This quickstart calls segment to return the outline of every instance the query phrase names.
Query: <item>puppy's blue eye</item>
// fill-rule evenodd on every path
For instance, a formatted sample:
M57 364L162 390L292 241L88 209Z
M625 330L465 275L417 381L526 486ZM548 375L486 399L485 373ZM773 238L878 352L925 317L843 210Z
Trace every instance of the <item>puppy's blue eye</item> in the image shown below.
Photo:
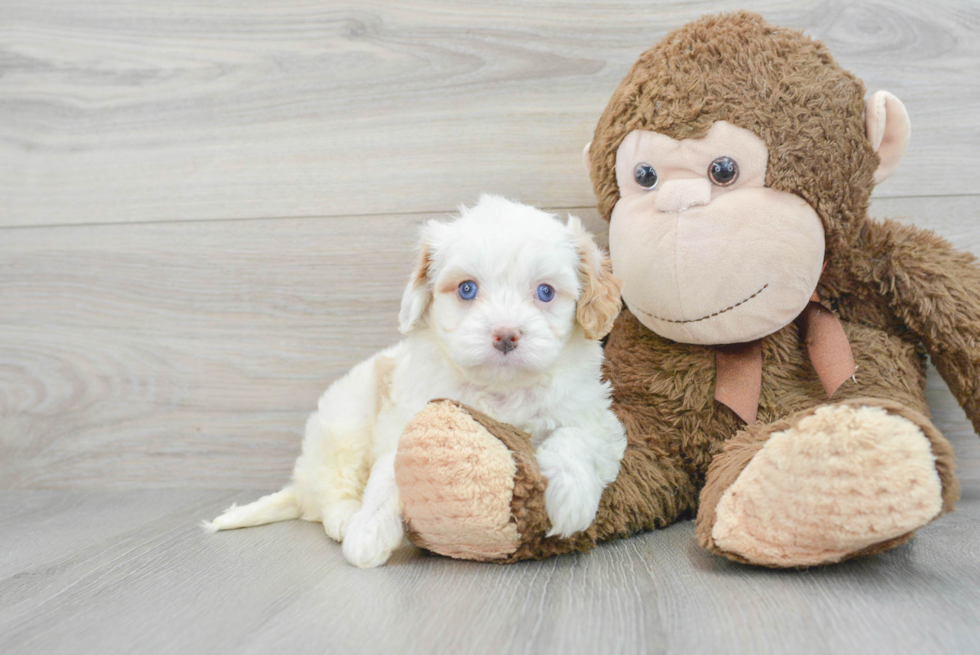
M540 284L537 290L537 295L538 299L544 302L549 302L553 299L555 295L555 291L553 287L547 284Z
M458 294L461 299L466 300L471 300L475 298L478 291L478 287L476 283L472 281L463 281L458 287Z

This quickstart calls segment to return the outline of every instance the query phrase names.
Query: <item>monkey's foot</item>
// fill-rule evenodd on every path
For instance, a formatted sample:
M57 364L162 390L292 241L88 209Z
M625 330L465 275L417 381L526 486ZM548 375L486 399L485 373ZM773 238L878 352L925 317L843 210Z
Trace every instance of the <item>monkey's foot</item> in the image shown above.
M509 561L530 542L542 537L549 527L544 505L545 481L538 470L529 439L525 434L447 399L432 402L409 423L400 440L395 463L396 477L408 536L413 543L428 550L451 557L485 561Z
M952 452L948 443L923 415L891 402L867 399L822 406L771 425L751 426L733 439L711 464L698 518L698 538L703 546L733 560L773 567L796 567L818 565L887 550L911 538L913 531L953 508L959 490L952 472Z

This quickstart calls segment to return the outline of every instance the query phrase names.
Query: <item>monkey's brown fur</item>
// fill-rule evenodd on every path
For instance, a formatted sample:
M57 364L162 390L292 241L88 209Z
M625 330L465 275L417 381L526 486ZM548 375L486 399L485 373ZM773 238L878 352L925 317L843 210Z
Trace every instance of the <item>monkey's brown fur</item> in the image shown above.
M600 213L608 221L619 196L615 174L616 151L626 134L637 129L654 131L678 140L703 137L715 121L725 121L755 133L769 148L766 187L799 195L811 205L824 223L829 260L840 249L854 243L856 232L865 221L878 157L866 138L864 119L864 83L837 65L825 45L794 30L769 25L758 14L740 13L705 17L672 32L640 57L613 94L597 126L591 148L591 174Z
M602 216L608 219L619 197L615 175L616 150L624 137L635 129L656 131L676 139L703 137L713 122L722 120L752 131L768 145L767 187L799 195L817 211L826 230L827 267L817 289L822 301L839 315L854 352L859 374L840 388L831 402L880 406L919 425L931 444L941 482L943 511L951 511L958 496L951 447L929 421L924 391L927 354L936 366L976 427L980 430L980 270L971 255L958 252L933 233L899 223L869 219L867 209L878 159L865 134L863 83L835 63L825 45L798 32L769 25L753 13L709 16L674 31L642 56L616 90L598 124L591 150L592 178ZM522 540L516 552L497 561L514 561L593 547L598 542L656 528L698 513L697 537L702 546L719 552L710 535L718 500L772 433L795 425L802 417L828 401L793 323L762 340L763 382L757 423L747 427L730 409L714 401L715 354L712 347L677 343L657 336L625 310L615 324L606 348L606 374L614 388L614 408L626 427L629 442L618 479L606 490L592 528L568 540L544 537L548 524L541 497L542 482L527 442L482 416L478 419L513 451L520 466L512 503ZM908 533L849 555L878 552L909 539Z

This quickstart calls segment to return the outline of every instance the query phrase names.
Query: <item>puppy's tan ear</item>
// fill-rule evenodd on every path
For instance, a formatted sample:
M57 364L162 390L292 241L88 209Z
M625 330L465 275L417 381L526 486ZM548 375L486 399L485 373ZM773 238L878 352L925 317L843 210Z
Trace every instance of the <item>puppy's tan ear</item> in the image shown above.
M577 305L576 318L588 339L601 339L611 331L613 324L621 309L621 296L622 282L613 275L610 260L597 246L591 234L584 228L579 218L569 215L567 226L573 235L579 256L579 278L582 289Z
M422 228L415 265L403 294L399 315L399 328L402 333L409 333L417 327L430 303L432 296L430 277L432 263L431 254L432 247L430 241L430 226L426 225Z

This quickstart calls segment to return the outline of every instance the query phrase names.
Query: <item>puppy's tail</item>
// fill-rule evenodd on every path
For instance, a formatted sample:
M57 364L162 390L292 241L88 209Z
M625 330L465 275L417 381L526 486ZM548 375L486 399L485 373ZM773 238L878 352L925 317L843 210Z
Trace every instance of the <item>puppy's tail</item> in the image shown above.
M281 490L263 497L256 501L241 507L233 505L227 509L212 522L203 521L201 525L207 531L212 533L222 530L256 526L274 522L300 518L300 511L293 486L288 485Z

